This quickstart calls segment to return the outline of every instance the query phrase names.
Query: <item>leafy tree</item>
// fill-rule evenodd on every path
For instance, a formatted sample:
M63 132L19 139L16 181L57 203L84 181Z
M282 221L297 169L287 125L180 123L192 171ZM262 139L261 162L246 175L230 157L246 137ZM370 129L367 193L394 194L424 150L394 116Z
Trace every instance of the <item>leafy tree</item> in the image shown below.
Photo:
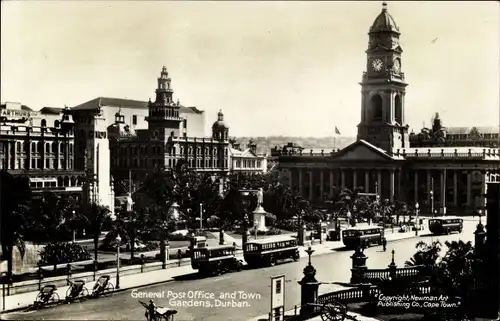
M430 245L420 241L417 245L417 252L405 264L408 266L423 266L430 275L432 284L437 285L445 293L451 296L457 296L466 297L474 280L474 265L475 261L474 248L471 242L464 242L460 240L459 241L445 242L447 249L445 255L440 258L440 253L442 248L440 241L434 241Z
M7 276L10 281L12 277L13 259L13 253L14 247L17 247L22 257L24 257L25 251L25 237L29 232L28 230L30 218L30 211L29 210L31 197L31 193L27 179L12 176L7 171L3 170L0 173L0 188L1 192L0 199L0 237L3 255L7 262Z

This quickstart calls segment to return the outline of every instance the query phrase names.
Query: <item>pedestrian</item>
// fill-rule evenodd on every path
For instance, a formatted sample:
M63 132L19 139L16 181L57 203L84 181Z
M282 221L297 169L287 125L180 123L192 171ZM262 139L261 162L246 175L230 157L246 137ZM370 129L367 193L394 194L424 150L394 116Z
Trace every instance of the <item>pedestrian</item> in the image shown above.
M382 239L382 241L383 251L386 252L387 240L384 236Z

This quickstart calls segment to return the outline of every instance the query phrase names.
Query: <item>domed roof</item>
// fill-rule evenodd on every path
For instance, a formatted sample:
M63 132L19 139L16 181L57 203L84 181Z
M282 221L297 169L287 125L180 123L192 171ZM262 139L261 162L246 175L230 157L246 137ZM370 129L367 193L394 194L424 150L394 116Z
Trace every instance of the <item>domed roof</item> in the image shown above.
M218 113L218 120L215 122L214 123L212 127L213 130L224 130L229 129L229 126L225 124L223 117L223 114L221 110Z
M399 33L399 29L393 17L388 13L387 8L387 4L384 2L382 5L382 12L378 15L370 28L370 32L392 31L393 32Z

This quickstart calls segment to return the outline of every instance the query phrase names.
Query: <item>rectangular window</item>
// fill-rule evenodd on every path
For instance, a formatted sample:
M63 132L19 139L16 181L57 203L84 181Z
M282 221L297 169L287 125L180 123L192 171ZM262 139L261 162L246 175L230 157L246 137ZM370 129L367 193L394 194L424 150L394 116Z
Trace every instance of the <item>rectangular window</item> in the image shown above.
M137 115L133 115L132 119L132 123L133 125L137 125Z

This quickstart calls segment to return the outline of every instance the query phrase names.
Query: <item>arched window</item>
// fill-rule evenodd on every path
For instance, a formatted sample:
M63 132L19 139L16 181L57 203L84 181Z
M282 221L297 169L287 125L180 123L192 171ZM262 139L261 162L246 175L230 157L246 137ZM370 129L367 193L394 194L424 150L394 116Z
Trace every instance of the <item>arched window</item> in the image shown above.
M46 127L47 125L47 121L44 119L42 119L41 122L41 127Z
M50 147L50 143L46 143L45 146L45 152L46 154L50 153L50 149L51 151Z
M35 153L36 151L36 144L37 143L33 142L31 144L31 153Z
M64 187L69 187L69 177L65 176L67 177L64 177Z
M59 127L59 120L55 120L54 123L54 127L57 128Z
M395 96L395 120L398 124L403 125L403 119L402 100L400 95L399 94Z
M56 154L57 152L57 144L56 142L52 142L52 153Z
M43 147L41 142L38 142L37 145L37 151L38 153L42 153L42 147Z
M59 176L57 179L57 185L58 187L62 187L63 185L63 178Z
M372 115L372 119L375 120L382 120L382 114L383 116L382 109L383 102L381 96L377 94L376 94L374 95L373 95L370 101Z

